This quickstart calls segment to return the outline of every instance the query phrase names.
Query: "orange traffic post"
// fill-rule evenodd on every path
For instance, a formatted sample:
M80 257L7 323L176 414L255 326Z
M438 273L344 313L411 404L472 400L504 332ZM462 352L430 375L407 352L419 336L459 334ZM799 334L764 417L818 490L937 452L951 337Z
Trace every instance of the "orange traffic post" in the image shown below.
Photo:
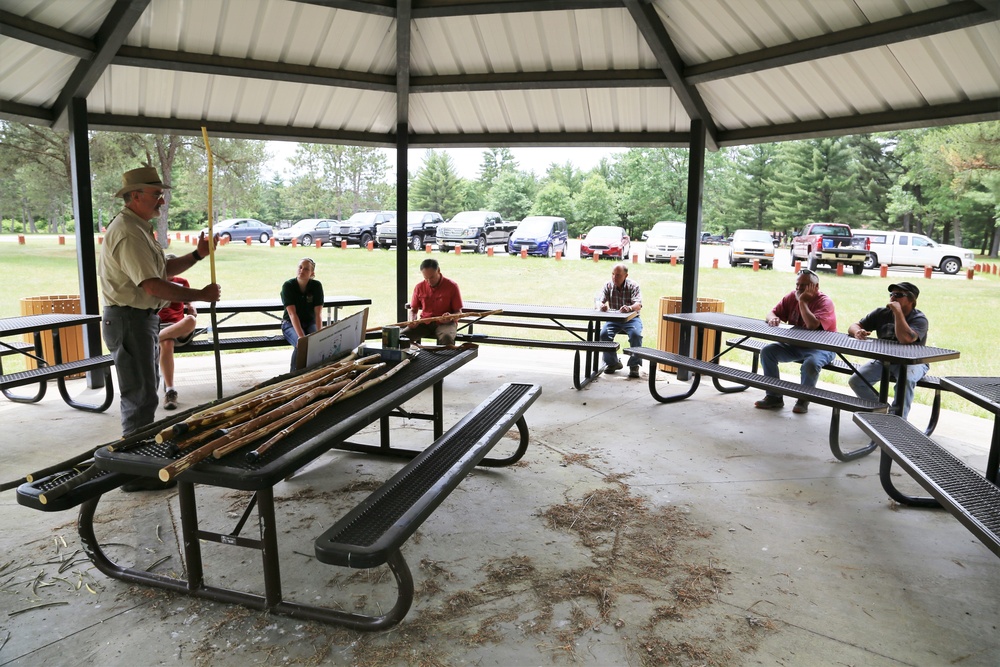
M460 255L461 253L461 247L460 245L456 245L454 248L454 254L456 255Z
M175 240L180 240L181 238L181 234L180 232L176 232L175 235Z
M974 269L971 269L971 268L967 270L967 279L969 280L973 280L974 274Z
M677 264L677 258L676 256L672 256L670 259L670 262L671 266L676 266Z
M65 245L65 236L63 235L59 235L58 238L58 244L61 245ZM154 238L155 236L155 231L154 233Z
M880 267L880 276L881 278L885 278L887 277L888 265L886 264L881 264Z
M291 240L291 246L294 247L292 248L297 247L298 243L296 238L293 237Z
M250 246L251 244L252 246L252 241L251 237L247 236L245 240L246 245Z
M719 262L718 258L713 258L712 264L712 268L714 269L718 269L719 267Z
M794 264L794 270L795 274L800 272L802 268L802 264L800 260L796 260Z
M99 236L97 237L98 243L98 245L102 245L103 243L103 236Z
M756 259L753 259L753 271L756 271L755 272L760 270L760 264L759 259L754 258Z
M346 250L348 245L346 240L341 240L341 241L340 245L341 249Z
M997 274L998 266L995 264L993 264L992 267L992 272L995 276Z
M924 278L930 279L932 276L933 267L928 265L924 267Z
M272 236L269 240L269 243L270 247L275 247L275 240Z
M520 257L523 259L527 258L527 249L522 247L520 251Z
M561 250L555 252L555 258L557 261L562 259L562 252Z
M493 257L494 255L494 249L492 246L488 246L490 247L487 247L487 256L489 257Z
M598 262L600 259L600 253L599 251L595 251L592 256L594 262Z
M189 243L190 241L190 235L186 235L188 234L184 235L184 243Z
M430 244L425 244L425 252L429 254L432 253L432 245Z
M639 255L637 254L632 254L632 263L634 264L638 264L639 262Z
M19 233L18 238L18 244L20 245L24 245L26 244L26 240L24 235Z
M839 276L843 276L844 274L844 265L841 261L837 263L836 271L836 275Z
M369 240L366 247L369 252L373 251L374 246L374 242Z
M317 249L318 249L322 247L322 241L323 240L317 239L314 244Z

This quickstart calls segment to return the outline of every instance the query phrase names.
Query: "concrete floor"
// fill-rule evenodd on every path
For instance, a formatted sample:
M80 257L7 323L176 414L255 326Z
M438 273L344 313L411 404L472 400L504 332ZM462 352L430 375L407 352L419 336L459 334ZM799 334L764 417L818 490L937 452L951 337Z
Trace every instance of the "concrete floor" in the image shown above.
M366 635L122 584L98 574L78 552L74 512L47 514L22 508L11 491L0 496L0 665L293 664L565 664L1000 665L1000 562L948 513L894 507L877 482L878 455L849 463L836 462L826 445L830 410L817 406L807 415L759 412L750 405L760 392L724 396L705 386L688 402L659 406L648 394L646 382L606 375L581 392L571 388L570 353L483 347L479 358L445 381L446 423L451 424L507 380L542 384L542 396L526 415L533 440L524 465L472 474L403 548L419 589L416 602L403 624L384 634ZM276 488L280 518L289 527L282 536L283 588L291 600L335 599L350 609L392 600L384 577L356 576L314 562L311 540L366 494L350 483L384 481L399 464L330 453ZM53 389L39 405L21 405L0 399L3 481L117 437L117 405L98 415L71 410ZM121 494L106 495L101 535L122 558L165 572L181 567L173 523L177 515L175 493ZM564 506L582 518L597 489L634 503L618 532L585 534L575 521L560 529L547 520L550 509ZM991 422L946 411L934 438L977 468L984 468ZM284 350L223 356L228 394L281 372L288 360ZM260 589L256 555L234 547L206 547L206 575ZM177 372L183 408L215 397L211 357L180 357ZM203 516L221 530L239 516L241 494L199 489ZM625 566L629 549L643 550L656 540L663 565ZM400 423L393 438L427 443L426 423ZM552 585L572 577L600 580L601 592L564 590ZM848 415L842 430L847 441L863 443ZM500 571L532 573L513 582L497 575ZM927 406L916 404L914 422L926 421Z

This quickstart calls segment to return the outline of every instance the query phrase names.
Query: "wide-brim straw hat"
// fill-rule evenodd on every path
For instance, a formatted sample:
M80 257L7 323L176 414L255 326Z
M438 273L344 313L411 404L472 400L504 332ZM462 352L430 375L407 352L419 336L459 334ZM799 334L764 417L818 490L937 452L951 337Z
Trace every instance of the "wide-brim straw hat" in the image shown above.
M146 187L157 187L163 189L170 189L170 186L164 185L161 180L155 167L142 167L125 172L122 176L122 188L113 195L117 198L128 192L139 190Z

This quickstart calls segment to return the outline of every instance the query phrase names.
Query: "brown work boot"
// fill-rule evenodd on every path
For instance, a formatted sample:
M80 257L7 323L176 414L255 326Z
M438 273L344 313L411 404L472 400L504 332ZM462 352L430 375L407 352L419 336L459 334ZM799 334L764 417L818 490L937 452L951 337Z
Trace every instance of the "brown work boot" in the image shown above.
M755 407L759 409L772 410L783 408L784 403L781 396L766 395L764 399L759 400L754 403Z
M795 404L793 408L793 413L798 414L804 414L808 412L809 405L809 401L802 399L798 399Z

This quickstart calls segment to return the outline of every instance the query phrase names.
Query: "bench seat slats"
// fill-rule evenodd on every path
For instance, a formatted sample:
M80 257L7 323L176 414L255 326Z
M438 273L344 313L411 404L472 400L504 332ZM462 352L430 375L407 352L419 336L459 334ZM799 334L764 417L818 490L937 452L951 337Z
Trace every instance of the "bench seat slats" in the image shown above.
M229 337L219 339L219 350L225 351L287 346L290 347L285 339L280 335L266 336ZM214 351L214 343L211 338L194 340L183 346L175 347L175 353L208 352Z
M855 414L854 421L899 465L992 551L1000 557L1000 487L987 480L984 476L922 433L908 422L893 414Z
M0 389L9 389L74 374L112 366L114 362L110 355L102 355L102 356L56 364L35 369L11 373L0 376Z
M524 384L508 384L501 388L318 538L315 543L316 556L321 562L355 568L371 568L386 562L459 483L485 456L536 399L540 392L540 387Z
M677 354L648 348L630 348L624 352L658 363L663 363L736 383L755 387L793 397L807 400L831 407L854 411L884 412L888 410L888 404L814 387L807 387L797 383L768 377L755 373L725 366L712 362L708 362Z

